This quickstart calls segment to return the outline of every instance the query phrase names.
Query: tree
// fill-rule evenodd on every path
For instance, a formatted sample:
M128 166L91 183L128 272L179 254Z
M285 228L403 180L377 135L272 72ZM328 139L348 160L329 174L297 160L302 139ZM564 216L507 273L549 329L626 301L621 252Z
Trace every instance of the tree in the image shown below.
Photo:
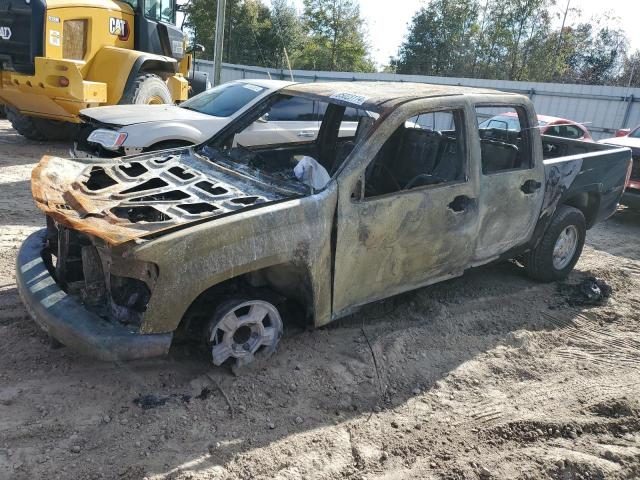
M303 24L308 34L301 52L296 57L296 64L302 68L317 70L342 71L373 71L373 64L368 55L368 47L362 26L364 22L360 15L359 5L353 0L304 0Z
M392 61L392 65L397 68L398 73L435 75L463 75L468 72L469 62L473 56L473 42L478 30L478 5L476 0L434 0L425 7L421 8L413 17L408 33L400 48L398 58Z
M640 50L637 50L625 59L623 71L619 79L619 84L623 86L634 87L640 87Z
M272 28L264 41L267 50L270 54L275 68L288 68L284 52L286 51L293 63L296 55L302 48L304 40L303 26L294 6L287 0L271 0L271 20ZM292 68L297 67L292 64Z
M298 51L302 43L302 31L301 22L292 6L285 0L273 0L271 10L260 0L227 0L227 11L225 17L225 27L223 59L225 62L268 67L285 68L284 49L290 52ZM187 18L185 25L193 33L195 42L205 45L207 51L200 58L212 59L216 19L217 0L195 0L186 7Z

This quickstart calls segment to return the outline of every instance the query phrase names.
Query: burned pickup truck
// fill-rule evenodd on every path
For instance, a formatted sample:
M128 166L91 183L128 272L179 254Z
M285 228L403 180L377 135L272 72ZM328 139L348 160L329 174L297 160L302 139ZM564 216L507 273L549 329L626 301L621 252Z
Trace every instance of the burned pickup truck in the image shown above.
M615 213L630 171L632 153L627 149L540 135L531 102L524 96L487 90L421 84L353 83L294 84L269 96L201 145L108 160L73 160L45 157L32 173L32 191L37 206L46 213L47 227L25 239L17 259L17 285L28 311L49 334L68 346L103 359L129 359L166 354L175 338L194 336L208 345L214 365L244 366L274 351L292 311L317 328L353 312L361 305L464 274L467 269L503 259L520 258L530 276L539 281L562 279L571 272L582 251L586 230ZM274 110L281 121L302 122L303 128L286 143L271 144L250 140L257 121L263 130ZM519 125L477 126L485 120L503 112L513 112ZM346 136L340 125L357 120L357 128ZM318 122L317 134L306 135L309 122ZM283 102L292 108L283 113Z

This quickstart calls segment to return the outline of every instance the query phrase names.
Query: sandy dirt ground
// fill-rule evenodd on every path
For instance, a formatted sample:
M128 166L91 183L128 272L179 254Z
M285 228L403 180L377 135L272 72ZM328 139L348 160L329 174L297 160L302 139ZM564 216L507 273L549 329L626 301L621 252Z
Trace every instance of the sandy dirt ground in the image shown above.
M122 364L101 363L52 344L28 316L14 286L14 261L19 244L29 233L43 226L43 218L31 202L29 179L31 169L43 153L64 155L67 145L27 142L0 120L0 479L414 479L421 478L464 479L487 478L622 479L640 478L640 215L624 210L588 233L588 245L575 271L564 284L537 284L527 279L517 265L508 263L475 269L463 277L370 306L328 328L312 331L289 328L269 369L239 377L209 365L206 358L192 348L180 347L163 359ZM607 304L589 307L575 302L575 285L591 274L607 282L614 290ZM165 404L143 409L133 401L143 395L153 395Z

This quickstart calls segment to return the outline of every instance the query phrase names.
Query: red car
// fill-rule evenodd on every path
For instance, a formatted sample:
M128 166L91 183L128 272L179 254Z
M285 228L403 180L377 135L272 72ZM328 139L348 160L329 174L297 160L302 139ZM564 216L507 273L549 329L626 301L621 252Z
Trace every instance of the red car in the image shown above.
M635 209L640 209L640 126L632 130L626 131L623 130L616 133L616 137L602 140L599 143L604 143L631 148L632 152L633 162L630 178L628 182L626 190L621 202Z
M537 115L539 125L541 134L572 139L592 142L593 140L590 133L587 128L583 125L573 121L557 117L542 115ZM515 112L508 112L493 117L481 123L479 128L490 128L493 126L499 129L498 125L506 126L508 130L516 130L520 128L520 123Z

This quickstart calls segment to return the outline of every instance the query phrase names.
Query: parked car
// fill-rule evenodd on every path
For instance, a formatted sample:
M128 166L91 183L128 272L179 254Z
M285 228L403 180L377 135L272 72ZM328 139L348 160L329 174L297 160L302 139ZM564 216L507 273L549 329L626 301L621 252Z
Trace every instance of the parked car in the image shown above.
M618 135L614 138L604 139L599 142L602 143L630 148L632 150L633 164L626 190L622 199L622 203L635 209L640 209L640 126L632 130L628 130L627 135Z
M533 107L528 97L482 89L422 84L346 82L290 85L267 96L201 145L102 161L43 158L32 174L33 198L47 218L47 228L29 235L19 250L16 273L18 288L30 314L49 334L64 344L103 359L130 359L166 354L174 337L193 337L207 343L214 365L229 363L240 369L273 353L290 318L287 311L316 328L353 312L364 304L464 274L466 269L503 259L521 257L531 278L541 281L565 279L579 259L587 230L615 212L623 191L631 159L630 149L540 135ZM237 140L290 98L318 101L325 113L315 138L295 138L281 144L248 146ZM520 124L516 131L476 125L489 104L515 113ZM353 136L339 136L347 108L372 112L361 117ZM323 183L312 188L310 180L326 177Z
M543 115L537 115L538 125L541 135L546 135L577 140L588 141L593 141L591 134L585 126L576 122L558 117ZM507 112L495 116L483 122L482 125L485 129L490 126L497 128L501 127L511 130L520 128L517 116L514 112Z
M119 156L198 144L208 139L260 101L292 83L278 80L242 80L224 84L206 91L179 105L121 105L91 108L82 110L80 115L85 124L76 140L72 156L83 157L115 158ZM239 140L243 145L270 144L315 139L324 114L319 103L313 100L291 97L287 102L283 102L253 125ZM348 121L342 125L342 135L354 135L359 117L366 113L351 107L347 112Z

